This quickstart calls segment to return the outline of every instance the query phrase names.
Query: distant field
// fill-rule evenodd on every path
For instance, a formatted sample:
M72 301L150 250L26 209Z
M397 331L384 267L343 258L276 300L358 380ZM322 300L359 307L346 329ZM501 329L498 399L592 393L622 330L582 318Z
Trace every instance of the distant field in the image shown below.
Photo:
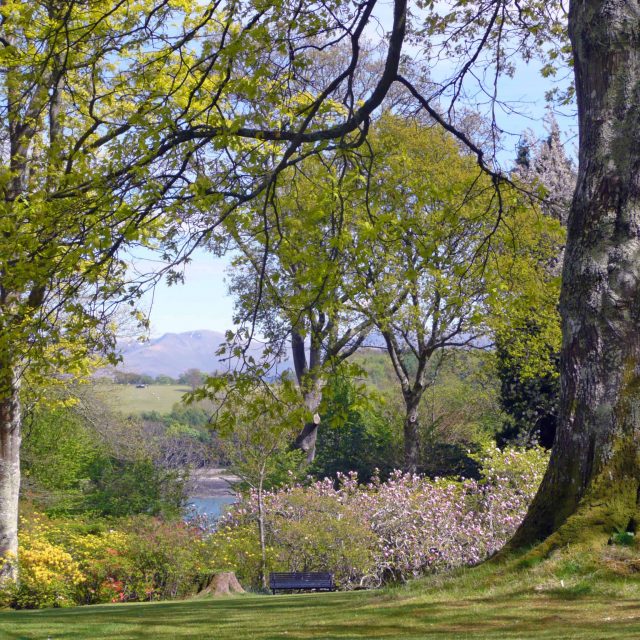
M174 404L180 401L183 395L192 389L187 385L149 385L144 388L138 388L134 385L121 385L104 383L97 386L97 391L113 409L126 414L138 414L144 412L157 411L161 413L170 412Z

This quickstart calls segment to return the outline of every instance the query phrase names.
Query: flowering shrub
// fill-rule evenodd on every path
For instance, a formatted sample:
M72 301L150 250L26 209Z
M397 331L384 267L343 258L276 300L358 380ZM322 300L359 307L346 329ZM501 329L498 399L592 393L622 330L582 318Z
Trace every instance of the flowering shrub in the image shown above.
M124 591L122 577L131 571L127 552L131 541L125 532L113 530L82 532L62 526L57 526L51 535L57 539L59 544L70 550L77 559L83 572L84 578L77 586L75 600L80 604L121 601Z
M497 551L514 532L534 495L548 459L542 450L493 449L483 454L480 480L431 479L395 472L384 484L378 480L359 486L356 473L341 477L337 487L328 479L307 486L295 485L265 494L268 569L300 571L332 570L339 587L347 589L405 580L429 572L478 562ZM249 494L220 521L214 531L198 522L167 522L144 515L105 523L79 520L51 520L34 513L21 526L19 558L20 582L16 585L6 584L0 594L0 603L23 608L162 599L187 596L203 589L217 571L235 571L243 584L259 586L261 558L257 526L257 495Z
M383 483L375 479L367 485L359 485L356 473L341 477L337 489L328 478L305 487L298 485L266 494L265 499L270 568L284 570L332 570L341 587L373 586L392 581L403 581L427 572L477 563L499 550L515 531L536 491L547 463L547 454L541 449L517 450L492 448L482 458L483 471L480 480L429 479L396 471ZM233 560L233 541L238 534L245 539L257 517L257 497L250 494L226 516L214 540L225 539L228 568L241 569L245 579L257 585L259 565L257 560L253 569L238 556Z
M123 600L146 600L182 597L195 593L205 585L211 575L218 570L213 548L208 533L195 526L181 521L165 522L147 517L137 517L128 521L125 530L131 539L126 553L130 566L129 572L121 576L126 589Z
M1 599L18 608L37 608L55 606L69 606L74 604L74 595L76 586L83 581L84 577L76 560L62 548L36 535L27 533L22 535L19 559L20 582L16 584L8 584Z
M22 522L18 560L20 580L18 585L7 583L0 595L0 602L20 608L35 608L109 602L141 601L185 596L198 592L218 569L209 532L195 524L162 521L156 518L140 516L117 521L117 529L108 528L106 524L69 520L52 521L43 516L36 515Z
M354 500L339 499L348 495L345 487L343 496L337 496L329 479L315 485L315 492L310 495L308 491L299 486L280 493L284 498L277 507L277 517L271 519L272 554L280 570L299 571L323 571L329 566L334 573L337 583L345 585L353 583L365 572L373 570L375 560L374 555L375 535L366 520L362 519Z

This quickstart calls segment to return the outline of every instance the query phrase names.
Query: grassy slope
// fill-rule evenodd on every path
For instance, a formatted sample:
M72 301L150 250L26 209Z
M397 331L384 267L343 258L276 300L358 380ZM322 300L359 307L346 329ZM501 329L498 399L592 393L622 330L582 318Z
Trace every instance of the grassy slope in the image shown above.
M462 572L456 576L416 582L405 588L374 592L238 597L149 604L119 605L27 612L0 612L0 638L4 640L51 639L137 640L198 638L216 640L397 639L412 640L447 639L484 640L567 639L596 640L640 637L640 581L632 576L615 576L578 558L569 559L521 572L513 570L506 572L490 566Z
M183 395L192 389L187 385L149 385L141 390L134 385L121 385L102 383L95 388L98 394L115 410L127 414L138 414L144 412L158 411L160 413L169 413L175 403L180 402Z

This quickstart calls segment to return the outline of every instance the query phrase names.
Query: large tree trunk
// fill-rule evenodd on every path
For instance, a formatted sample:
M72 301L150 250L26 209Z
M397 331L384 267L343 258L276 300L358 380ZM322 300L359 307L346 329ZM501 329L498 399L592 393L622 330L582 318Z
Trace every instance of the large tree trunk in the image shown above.
M540 489L511 546L526 545L549 537L547 548L570 542L593 544L606 540L614 530L637 527L640 480L640 7L638 1L600 0L572 1L568 23L574 52L580 132L579 176L569 221L561 300L563 339L561 359L561 402L558 429L548 469Z
M17 578L16 561L18 549L18 506L20 479L21 410L19 392L19 377L13 369L4 367L0 375L0 580Z

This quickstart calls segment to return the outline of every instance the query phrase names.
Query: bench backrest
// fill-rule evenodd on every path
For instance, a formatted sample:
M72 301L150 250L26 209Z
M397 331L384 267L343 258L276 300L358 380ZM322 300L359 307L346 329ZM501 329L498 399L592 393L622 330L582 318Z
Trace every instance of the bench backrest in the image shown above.
M292 589L301 588L325 588L329 589L333 588L333 574L329 572L275 572L270 574L270 588Z

